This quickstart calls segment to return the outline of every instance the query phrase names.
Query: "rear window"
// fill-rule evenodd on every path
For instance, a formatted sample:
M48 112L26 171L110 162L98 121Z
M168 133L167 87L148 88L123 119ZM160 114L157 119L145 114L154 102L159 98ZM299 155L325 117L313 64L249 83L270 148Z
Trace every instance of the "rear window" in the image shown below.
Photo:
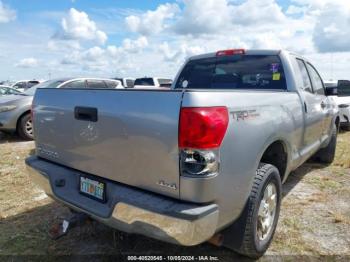
M140 79L136 79L134 83L134 85L140 85L149 86L153 86L154 84L153 78L138 78Z
M191 89L268 89L287 90L283 67L280 58L276 55L234 55L232 56L226 56L193 60L188 62L181 73L177 82L176 88L180 88L185 87Z

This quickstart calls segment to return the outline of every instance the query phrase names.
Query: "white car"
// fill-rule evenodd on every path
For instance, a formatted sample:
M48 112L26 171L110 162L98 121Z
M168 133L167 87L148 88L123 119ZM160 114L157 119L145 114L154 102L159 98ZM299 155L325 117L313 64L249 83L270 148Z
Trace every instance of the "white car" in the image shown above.
M134 88L170 88L172 83L172 80L167 78L153 77L144 77L142 78L137 78L134 83Z
M350 81L348 80L339 80L338 82L334 81L324 83L326 87L337 87L338 91L338 92L337 96L333 96L334 101L336 102L339 108L340 116L340 121L341 127L348 131L350 131Z
M134 86L135 78L125 77L127 78L119 78L117 77L112 79L118 80L122 83L123 87L128 88L133 88Z
M22 92L40 83L42 81L36 80L20 80L22 81L18 81L14 83L11 87L17 90Z
M97 88L106 89L110 89L108 88L117 89L122 89L124 88L121 82L121 81L113 79L93 78L76 78L66 81L58 86L56 87L59 88L88 88L99 89Z

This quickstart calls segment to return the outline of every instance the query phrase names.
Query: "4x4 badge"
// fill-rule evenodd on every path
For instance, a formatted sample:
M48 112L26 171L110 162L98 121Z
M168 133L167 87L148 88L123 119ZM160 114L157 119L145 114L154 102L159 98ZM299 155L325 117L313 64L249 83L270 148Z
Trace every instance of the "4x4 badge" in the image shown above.
M165 187L170 188L174 190L178 190L177 189L176 183L171 183L173 184L167 183L163 180L161 180L157 182L157 186L158 185Z

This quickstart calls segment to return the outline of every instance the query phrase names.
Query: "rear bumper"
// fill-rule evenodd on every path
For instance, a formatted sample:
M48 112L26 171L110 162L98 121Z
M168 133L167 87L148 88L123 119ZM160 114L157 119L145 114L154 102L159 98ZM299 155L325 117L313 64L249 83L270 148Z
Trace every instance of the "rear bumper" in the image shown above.
M33 156L26 159L27 168L32 180L44 190L51 197L78 211L84 212L99 221L112 227L126 232L140 234L164 241L177 244L189 246L201 243L213 236L217 228L219 212L216 204L202 205L194 204L173 199L141 190L107 180L103 180L106 184L107 198L107 203L101 203L79 194L78 190L79 177L82 173ZM65 186L56 186L55 181L64 179Z

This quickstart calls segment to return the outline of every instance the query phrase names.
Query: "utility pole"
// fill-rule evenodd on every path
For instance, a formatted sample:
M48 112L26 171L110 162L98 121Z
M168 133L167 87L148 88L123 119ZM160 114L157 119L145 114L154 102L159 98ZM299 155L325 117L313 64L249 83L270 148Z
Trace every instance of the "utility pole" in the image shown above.
M333 52L331 52L331 75L332 81L334 77L333 72L333 61L334 55L333 57Z

